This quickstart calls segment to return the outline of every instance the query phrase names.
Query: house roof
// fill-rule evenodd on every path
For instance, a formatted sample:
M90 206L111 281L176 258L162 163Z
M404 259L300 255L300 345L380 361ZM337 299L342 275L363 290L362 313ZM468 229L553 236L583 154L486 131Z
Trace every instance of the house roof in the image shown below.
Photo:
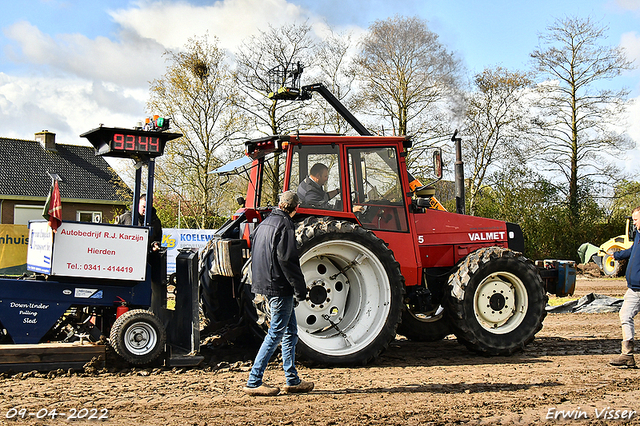
M7 196L47 197L51 186L51 178L47 172L57 174L63 179L59 184L61 198L118 202L123 201L123 195L130 190L104 159L95 155L94 147L56 144L56 152L47 150L37 141L0 138L0 197Z

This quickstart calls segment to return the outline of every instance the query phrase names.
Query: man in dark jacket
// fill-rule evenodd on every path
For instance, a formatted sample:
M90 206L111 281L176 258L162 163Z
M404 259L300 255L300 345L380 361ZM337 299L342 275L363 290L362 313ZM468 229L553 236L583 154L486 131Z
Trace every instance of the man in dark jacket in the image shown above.
M266 385L262 381L264 372L271 357L281 341L283 365L286 381L284 393L300 393L312 391L314 383L299 379L295 364L295 347L298 340L294 303L305 300L307 291L299 260L299 255L296 245L294 226L291 218L295 215L299 202L298 196L291 190L280 195L279 205L260 223L251 236L252 260L252 293L264 295L268 299L271 316L270 326L254 362L247 384L243 389L247 394L255 396L273 396L280 392L279 388Z
M622 329L622 347L621 354L617 357L611 360L610 364L614 366L635 368L636 365L634 357L634 318L640 309L640 231L636 231L633 245L628 249L612 253L615 260L628 259L626 273L627 285L628 289L624 296L624 301L619 313ZM640 206L634 209L632 213L632 220L637 230L640 225Z
M339 193L338 188L325 193L323 186L328 180L328 167L321 163L316 163L311 168L307 177L300 183L297 189L297 194L303 207L310 207L328 209L333 208L329 205L329 201Z

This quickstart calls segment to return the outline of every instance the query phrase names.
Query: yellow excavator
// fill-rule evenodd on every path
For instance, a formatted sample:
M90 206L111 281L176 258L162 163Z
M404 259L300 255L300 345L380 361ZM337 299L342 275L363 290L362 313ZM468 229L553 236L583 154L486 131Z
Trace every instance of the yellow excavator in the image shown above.
M605 275L611 277L616 277L624 274L626 267L626 261L618 261L614 259L612 253L616 251L624 250L630 248L633 244L636 228L633 224L630 216L626 218L625 234L617 236L606 241L599 247L589 243L585 243L580 246L578 250L578 254L582 263L587 263L590 261L594 261Z

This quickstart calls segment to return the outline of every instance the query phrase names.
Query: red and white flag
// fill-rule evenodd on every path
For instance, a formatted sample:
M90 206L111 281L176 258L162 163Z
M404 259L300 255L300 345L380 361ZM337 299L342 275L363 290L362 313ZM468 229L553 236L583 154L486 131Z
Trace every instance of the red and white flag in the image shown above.
M43 210L43 217L48 220L49 225L55 233L57 229L61 224L62 220L62 211L61 198L57 179L54 179L48 196L47 201Z

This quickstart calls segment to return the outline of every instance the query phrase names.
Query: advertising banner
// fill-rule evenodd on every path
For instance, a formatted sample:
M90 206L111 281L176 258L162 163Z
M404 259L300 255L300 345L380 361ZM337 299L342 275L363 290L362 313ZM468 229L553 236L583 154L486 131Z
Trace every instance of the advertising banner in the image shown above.
M27 268L29 271L47 274L51 274L51 261L53 249L53 234L52 230L49 226L47 221L29 221L29 242L27 256Z
M53 247L53 256L51 270L51 275L58 275L94 278L143 281L146 275L146 266L148 246L148 229L144 228L79 222L63 222L56 232Z
M166 247L167 251L167 274L175 273L176 267L176 258L180 249L196 249L201 250L213 236L217 230L213 229L189 229L167 228L163 230L162 247Z
M26 225L0 224L0 275L20 275L27 271L26 266L29 229Z

